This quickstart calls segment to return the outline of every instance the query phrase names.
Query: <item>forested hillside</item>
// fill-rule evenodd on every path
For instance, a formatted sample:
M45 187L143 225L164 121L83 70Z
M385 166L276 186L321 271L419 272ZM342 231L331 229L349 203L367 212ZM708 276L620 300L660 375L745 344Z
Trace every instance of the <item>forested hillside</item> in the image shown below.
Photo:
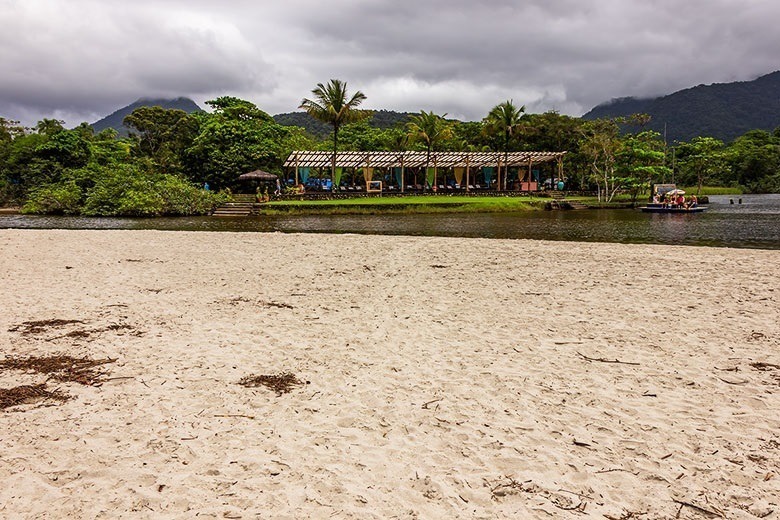
M728 142L753 129L771 131L780 126L780 70L751 81L696 86L654 99L621 98L599 105L582 117L587 120L625 116L637 113L647 113L653 118L646 127L663 134L665 128L668 142L686 141L699 136L713 137Z
M123 125L124 118L129 115L138 108L159 106L165 109L177 109L185 112L190 113L202 110L195 102L188 98L184 97L180 97L173 99L160 99L142 98L126 106L119 109L91 125L96 134L107 128L112 128L116 130L121 137L126 137L130 129Z
M329 124L323 123L313 118L303 111L278 114L273 117L276 122L284 126L295 126L303 128L310 134L319 138L325 138L332 132L332 128ZM387 129L392 128L399 124L402 125L407 124L410 113L387 110L375 110L368 122L370 127L381 129Z

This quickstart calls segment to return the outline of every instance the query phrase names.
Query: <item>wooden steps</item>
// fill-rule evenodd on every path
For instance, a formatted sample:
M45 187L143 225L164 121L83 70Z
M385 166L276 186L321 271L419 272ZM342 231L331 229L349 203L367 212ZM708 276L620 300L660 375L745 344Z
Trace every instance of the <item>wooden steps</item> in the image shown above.
M566 200L564 192L558 191L554 191L550 194L553 200L550 205L551 209L569 209L576 210L589 209L586 205L578 201Z
M218 207L212 214L212 216L219 217L242 217L251 215L256 213L256 208L259 204L252 202L228 202Z
M566 200L566 202L570 207L571 209L576 210L588 209L588 206L580 202L576 201Z
M211 216L222 217L243 217L258 214L261 204L257 202L257 194L231 194L231 202L227 202L216 208Z

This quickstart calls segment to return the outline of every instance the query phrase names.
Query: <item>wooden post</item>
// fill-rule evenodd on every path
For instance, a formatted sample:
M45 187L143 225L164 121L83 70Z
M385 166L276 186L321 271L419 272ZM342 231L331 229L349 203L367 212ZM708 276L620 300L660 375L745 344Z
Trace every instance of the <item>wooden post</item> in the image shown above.
M558 164L558 175L559 181L564 181L563 176L563 157L559 156L557 160Z
M297 153L296 151L295 158L295 186L297 187L299 183L299 158Z
M530 156L529 155L528 166L528 191L530 195L530 191L531 193L530 185L532 181L532 160Z
M435 193L438 189L437 184L437 156L434 155L434 181L433 185L434 191Z
M405 178L404 157L403 152L400 157L401 177L401 193L404 193Z
M497 190L500 191L501 189L501 160L500 153L498 157L497 168Z
M468 154L466 157L466 190L467 194L469 192L470 176L470 158Z
M373 178L373 172L369 172L370 166L370 155L367 154L365 159L365 163L366 165L364 169L364 180L366 184L366 192L368 192L370 182ZM367 174L371 173L371 179L367 178Z

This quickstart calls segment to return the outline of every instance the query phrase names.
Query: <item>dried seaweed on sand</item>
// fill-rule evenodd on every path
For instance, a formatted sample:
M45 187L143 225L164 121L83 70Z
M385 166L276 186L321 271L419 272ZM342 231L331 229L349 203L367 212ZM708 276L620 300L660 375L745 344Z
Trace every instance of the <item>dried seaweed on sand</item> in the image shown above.
M49 319L50 320L27 321L8 329L11 332L19 332L23 335L37 334L45 331L50 328L55 328L77 323L84 323L80 320Z
M34 385L22 385L8 389L0 388L0 410L19 405L32 403L48 399L60 401L66 401L72 397L58 390L46 390L45 383Z
M48 375L52 379L63 382L75 382L83 385L96 386L100 385L106 372L95 367L117 361L109 358L102 359L79 358L62 354L55 354L48 356L32 356L25 358L17 358L13 357L0 361L0 370L17 370Z
M250 388L264 386L276 392L277 396L281 396L282 394L291 392L294 387L309 383L300 380L293 374L288 372L272 375L253 375L247 376L241 379L238 384Z

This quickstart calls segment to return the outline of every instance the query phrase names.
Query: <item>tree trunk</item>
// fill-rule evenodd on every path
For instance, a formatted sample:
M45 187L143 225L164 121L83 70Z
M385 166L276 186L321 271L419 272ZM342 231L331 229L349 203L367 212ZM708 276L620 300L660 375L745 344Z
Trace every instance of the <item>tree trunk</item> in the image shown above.
M337 145L338 125L334 125L334 144L331 169L331 191L335 191L335 173L336 163Z

